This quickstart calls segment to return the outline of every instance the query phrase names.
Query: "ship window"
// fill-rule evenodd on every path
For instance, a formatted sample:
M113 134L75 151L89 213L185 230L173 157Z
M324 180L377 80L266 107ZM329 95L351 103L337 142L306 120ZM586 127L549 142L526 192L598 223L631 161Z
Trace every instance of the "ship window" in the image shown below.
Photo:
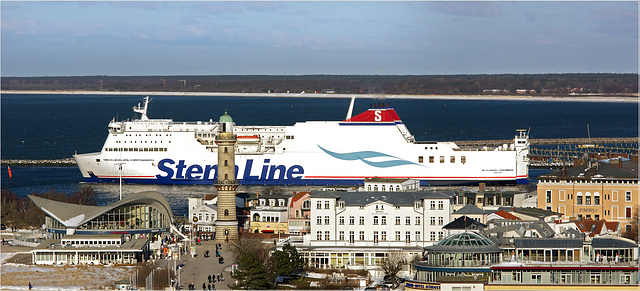
M440 163L444 163L445 161L445 157L444 156L440 156Z
M419 163L423 163L423 156L419 156L419 160L418 158L419 162Z
M455 163L455 156L451 156L450 159L450 163Z
M429 163L434 163L434 156L429 156Z
M466 156L461 156L461 159L460 160L462 164L465 164L466 162Z

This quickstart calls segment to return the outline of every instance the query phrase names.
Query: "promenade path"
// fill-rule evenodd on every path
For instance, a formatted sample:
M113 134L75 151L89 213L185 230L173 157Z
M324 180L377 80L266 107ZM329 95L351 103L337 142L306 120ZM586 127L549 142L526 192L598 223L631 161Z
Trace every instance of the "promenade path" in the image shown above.
M229 244L222 243L221 256L225 259L223 264L218 264L218 259L215 255L215 242L211 240L207 241L203 241L200 245L196 245L196 251L197 255L194 259L189 255L180 257L184 264L180 276L180 282L184 290L188 290L188 283L195 283L195 290L202 290L202 283L209 284L208 279L209 275L214 275L223 274L224 281L220 282L216 281L214 286L218 290L230 290L229 285L235 284L235 279L231 278L231 265L234 263L232 254L229 249ZM209 250L210 258L204 258L205 250Z

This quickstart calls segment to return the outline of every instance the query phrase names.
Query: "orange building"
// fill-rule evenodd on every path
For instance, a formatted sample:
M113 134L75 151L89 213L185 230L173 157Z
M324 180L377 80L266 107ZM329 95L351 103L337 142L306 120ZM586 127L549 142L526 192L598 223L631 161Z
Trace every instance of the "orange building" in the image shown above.
M614 221L620 222L623 231L629 231L634 208L638 203L638 164L637 157L633 157L632 160L612 159L597 162L593 161L585 162L571 168L559 170L539 177L539 181L537 185L537 207L558 212L562 214L561 220L569 221L587 219Z

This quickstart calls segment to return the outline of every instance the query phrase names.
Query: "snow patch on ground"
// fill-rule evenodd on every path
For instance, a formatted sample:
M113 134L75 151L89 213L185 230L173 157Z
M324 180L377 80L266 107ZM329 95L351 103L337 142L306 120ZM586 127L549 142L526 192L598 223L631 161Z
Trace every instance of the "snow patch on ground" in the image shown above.
M114 282L123 279L129 279L136 267L128 266L107 267L105 266L59 266L29 265L9 263L4 263L1 267L0 279L2 283L0 290L15 290L19 289L24 290L28 288L28 284L31 283L34 290L70 290L115 289Z

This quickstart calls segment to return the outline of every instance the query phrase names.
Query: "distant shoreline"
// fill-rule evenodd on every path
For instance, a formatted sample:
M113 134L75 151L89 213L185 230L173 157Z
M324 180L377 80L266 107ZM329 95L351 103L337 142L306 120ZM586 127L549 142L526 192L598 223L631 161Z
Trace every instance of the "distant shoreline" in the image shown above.
M640 100L637 96L633 97L621 96L604 97L602 96L567 96L563 97L549 96L513 95L413 95L391 94L338 94L316 93L240 93L218 92L168 92L146 91L121 91L117 92L111 91L40 91L36 90L32 91L2 90L0 94L58 94L81 95L122 95L179 96L232 97L263 97L286 98L349 98L354 97L362 99L413 99L436 100L486 100L509 101L544 101L567 102L592 102L615 103L638 103Z

